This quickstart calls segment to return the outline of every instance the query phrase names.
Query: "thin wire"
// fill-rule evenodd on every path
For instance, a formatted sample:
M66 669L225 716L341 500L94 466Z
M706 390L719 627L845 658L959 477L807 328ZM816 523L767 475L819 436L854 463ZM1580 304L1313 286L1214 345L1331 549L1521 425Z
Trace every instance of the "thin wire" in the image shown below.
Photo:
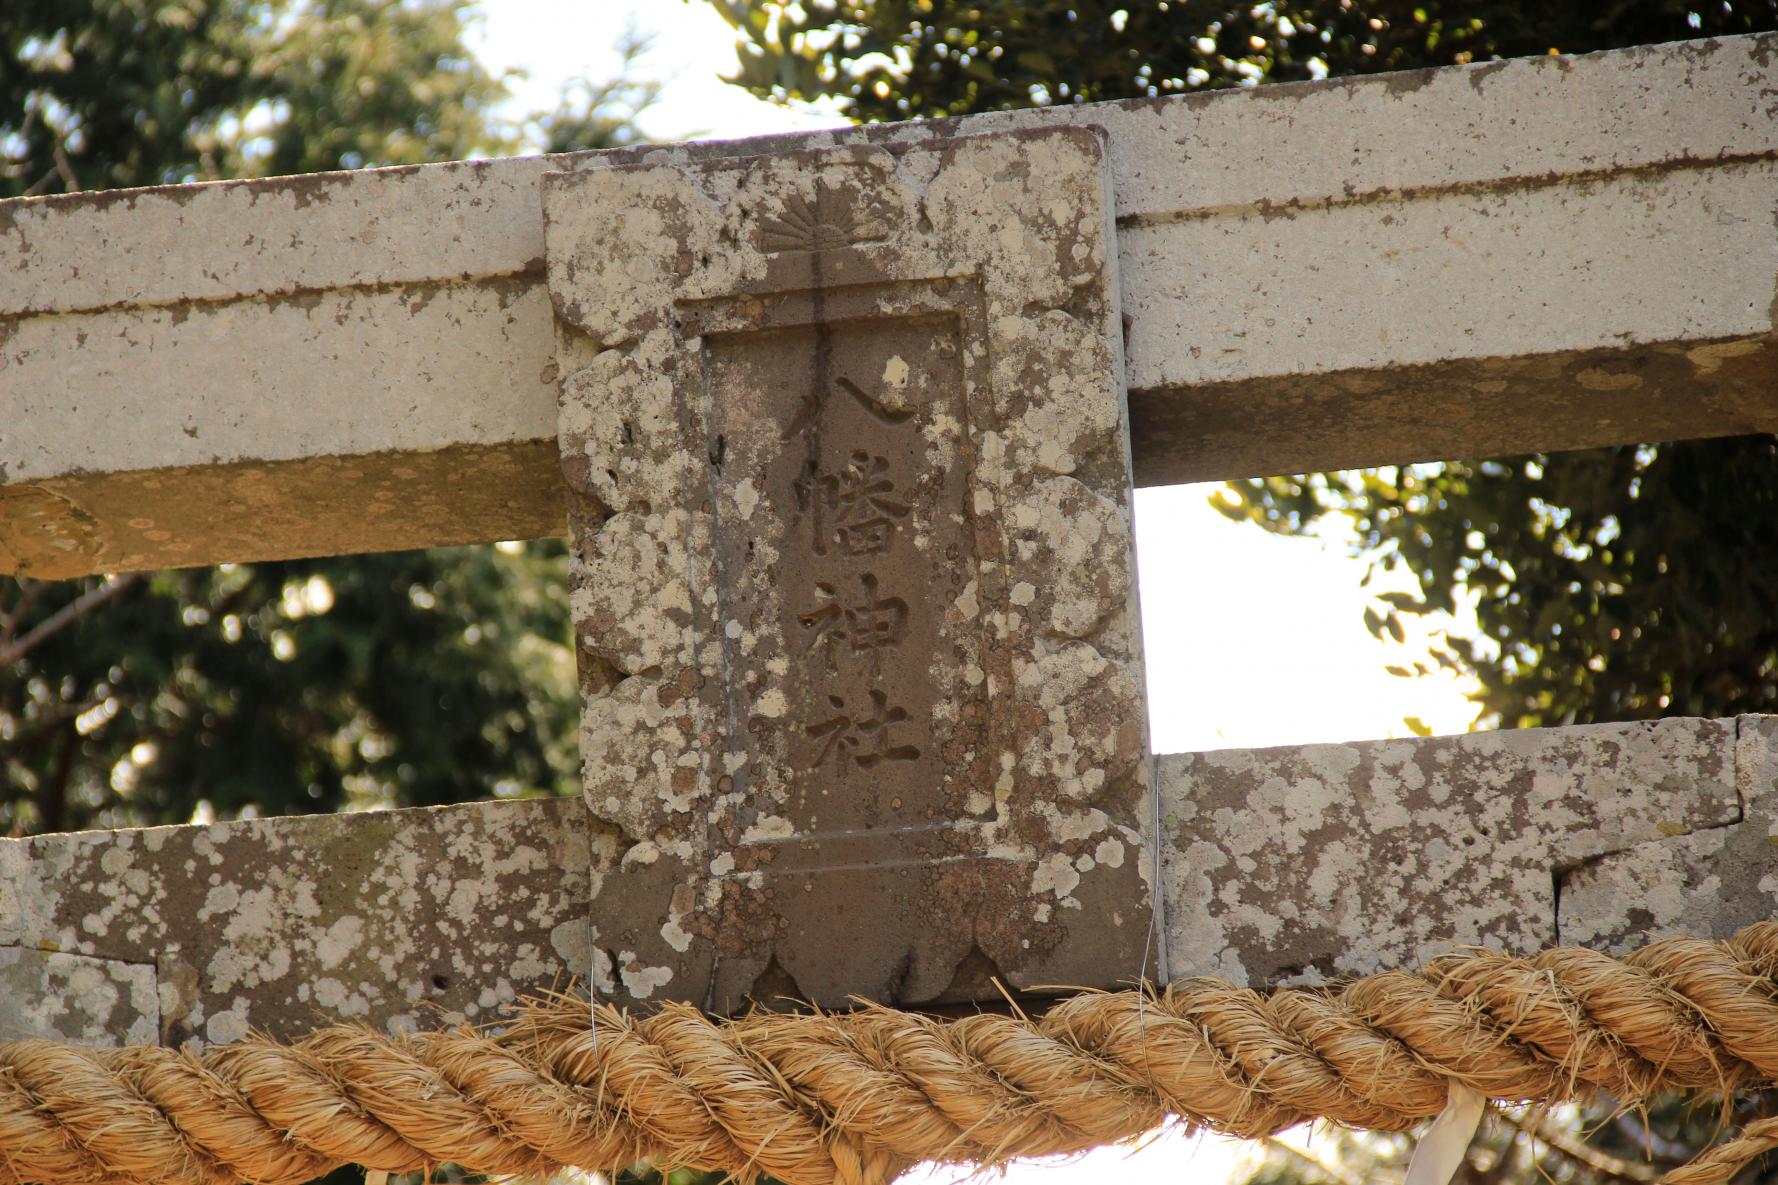
M1162 815L1159 790L1156 780L1157 768L1151 751L1148 761L1151 826L1148 844L1152 862L1150 886L1150 917L1138 970L1137 992L1138 1029L1142 1039L1145 1073L1153 1085L1153 1075L1149 1065L1145 1007L1146 1002L1150 951L1155 950L1156 962L1154 982L1158 983L1165 975L1165 934L1161 924L1161 915L1164 890L1161 881L1161 831Z
M597 1055L599 1047L599 1038L597 1022L597 1009L599 1001L598 977L596 973L598 952L594 942L594 927L590 915L587 922L588 980L589 1002L589 1021L592 1051Z

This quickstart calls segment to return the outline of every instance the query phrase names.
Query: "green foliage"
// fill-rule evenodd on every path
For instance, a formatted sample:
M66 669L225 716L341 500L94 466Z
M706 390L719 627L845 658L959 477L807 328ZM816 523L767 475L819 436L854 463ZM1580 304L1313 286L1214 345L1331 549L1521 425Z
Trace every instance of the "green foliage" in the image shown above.
M417 162L502 150L512 142L489 118L505 87L471 59L462 43L465 6L460 0L9 0L0 10L0 196Z
M434 804L494 796L572 793L575 787L575 689L562 544L548 543L258 564L60 583L0 579L0 834L187 821L191 816L302 813L352 806ZM465 49L466 0L6 0L0 7L0 196L425 161L512 150L527 141L559 149L601 147L633 138L632 114L653 96L646 84L623 81L578 89L552 114L503 123L493 108L506 91Z
M615 1185L730 1185L735 1179L725 1173L686 1168L679 1168L663 1171L655 1168L647 1162L641 1162L621 1170L614 1178ZM763 1185L777 1185L772 1178L762 1178Z
M620 146L640 142L639 132L634 121L635 114L652 105L659 96L660 83L637 78L641 58L652 48L650 42L628 29L620 35L617 47L621 61L618 77L602 81L583 79L571 85L553 113L536 115L528 122L541 152L554 153Z
M475 798L571 792L574 782L574 665L567 624L564 548L549 541L512 549L464 548L164 572L132 583L103 605L34 645L0 676L1 827L13 834L187 820L201 800L216 817L327 812L349 805L431 805ZM0 592L0 652L74 600L91 582L20 582Z
M710 0L741 35L739 82L759 94L780 99L837 98L846 114L867 121L964 114L989 110L1162 95L1261 81L1277 82L1658 42L1771 28L1778 22L1778 0L1747 0L1691 5L1673 0L1622 0L1601 4L1498 0L1282 0L1263 4L1168 0L1129 3L1056 0L823 0Z
M1448 639L1436 662L1476 674L1483 719L1513 726L1771 711L1778 702L1778 571L1767 561L1777 528L1778 476L1771 436L1761 436L1367 472L1266 478L1234 484L1218 502L1225 512L1287 535L1308 532L1326 514L1349 516L1376 563L1413 572L1422 594L1386 593L1365 616L1373 635L1402 637L1400 615L1475 603L1480 636ZM1778 0L1617 0L1602 4L1561 4L1524 0L1283 0L1253 6L1192 0L1082 3L1062 0L823 0L787 5L774 0L711 0L741 34L739 81L759 94L783 100L837 99L846 113L869 120L955 114L1049 103L1147 97L1200 89L1608 48L1778 28Z
M635 139L634 115L653 100L658 87L629 77L578 84L555 110L515 121L500 118L495 108L506 96L505 80L491 76L463 43L471 0L9 0L0 7L0 197L457 159L534 147L554 152L615 146ZM647 46L633 38L622 43L626 74Z
M270 111L272 126L255 136L251 116L225 143L248 162L256 175L281 175L382 164L421 163L507 149L512 138L494 129L489 107L504 96L504 87L475 62L462 43L464 5L452 0L296 0L273 18L264 44L255 47L249 75L272 84L259 100ZM273 14L254 14L259 24Z
M1778 568L1769 560L1778 546L1778 443L1769 435L1511 459L1239 482L1219 504L1229 515L1293 534L1329 511L1349 516L1374 564L1413 573L1424 595L1384 594L1366 616L1373 633L1398 632L1400 613L1453 612L1465 599L1475 603L1479 637L1453 638L1434 656L1443 666L1473 670L1482 685L1479 700L1485 714L1507 727L1778 711Z

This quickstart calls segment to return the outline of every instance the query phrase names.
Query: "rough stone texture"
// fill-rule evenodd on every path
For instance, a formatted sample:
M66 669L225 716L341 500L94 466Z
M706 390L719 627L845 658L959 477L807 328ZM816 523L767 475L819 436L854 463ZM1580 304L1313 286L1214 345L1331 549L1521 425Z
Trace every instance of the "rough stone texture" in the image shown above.
M1616 951L1666 932L1719 936L1778 911L1778 717L1741 717L1161 757L1158 780L1166 819L1161 839L1172 974L1224 973L1259 985L1402 967L1457 942L1487 941L1526 951L1560 940ZM592 962L593 986L611 1000L659 999L679 989L623 943L658 926L674 887L671 857L600 830L579 801L541 801L0 840L0 1039L33 1034L93 1043L228 1041L252 1026L289 1036L341 1019L398 1029L462 1018L489 1021L516 993L564 985Z
M310 511L349 490L356 510L354 538L374 541L378 550L399 550L562 534L567 526L563 490L535 489L538 470L561 475L555 442L553 438L511 446L469 446L431 451L403 451L130 472L93 483L81 478L0 487L0 557L17 557L14 573L48 580L96 571L204 565L225 557L234 563L333 555L355 550L339 534L342 523Z
M117 549L69 557L32 537L0 539L0 568L46 575L265 556L217 525L260 509L310 522L292 554L519 536L559 522L549 330L542 300L539 178L552 168L600 169L645 158L682 162L846 144L902 145L968 132L1091 124L1106 130L1120 230L1137 482L1150 483L1735 432L1778 427L1772 313L1777 277L1778 37L1760 36L1248 90L704 145L0 202L0 497L22 483L63 511L48 536L64 540L95 519ZM418 497L371 521L355 485L298 479L270 463L477 448L509 452L511 514L459 521L445 497ZM142 515L168 537L141 542L113 519L145 474L221 465L266 496L237 504L163 485ZM248 325L277 352L303 340L316 365L262 367L238 341ZM290 407L306 413L300 428L279 418Z
M1392 369L1386 376L1366 369L1326 375L1308 383L1299 375L1208 384L1191 388L1132 392L1130 410L1138 486L1411 463L1429 458L1506 456L1625 443L1743 434L1778 429L1778 337L1766 336L1695 343L1670 343L1455 361ZM1525 414L1530 391L1546 392L1535 416Z
M1521 730L1427 739L1205 753L1160 758L1163 868L1171 975L1206 973L1254 983L1309 982L1406 965L1455 945L1483 942L1529 952L1557 940L1556 882L1566 871L1585 865L1639 867L1650 841L1683 834L1674 844L1709 844L1743 830L1736 778L1742 772L1734 720L1675 719L1655 723ZM1595 935L1567 921L1572 891L1563 897L1562 940L1588 941ZM1620 908L1640 894L1605 890Z
M563 463L576 496L573 604L583 657L585 798L630 843L624 866L649 865L662 884L661 909L625 938L620 974L723 1011L783 994L838 1005L854 994L905 1004L994 996L990 981L1107 985L1137 970L1150 920L1145 832L1152 818L1132 556L1115 269L1099 139L1068 129L887 149L863 148L558 175L544 183L549 283L561 321Z
M287 1036L333 1020L358 1020L398 1031L460 1018L487 1020L519 994L610 974L591 957L601 909L625 910L622 880L611 876L617 845L596 831L579 801L539 801L45 836L0 842L0 1037L11 1028L90 1041L225 1042L253 1028Z
M159 1004L155 967L150 963L135 963L25 948L0 946L0 1041L27 1038L41 1038L101 1046L156 1043L159 1038Z
M1778 263L1778 165L1765 156L1751 161L1493 185L1393 194L1255 214L1250 210L1204 211L1164 223L1123 227L1119 242L1131 331L1129 375L1132 388L1157 390L1285 375L1375 372L1452 360L1519 356L1660 342L1698 342L1771 332ZM1659 287L1655 300L1619 298Z
M559 490L531 488L536 470L554 466L553 432L536 433L508 390L555 380L548 299L537 282L522 276L468 283L408 286L392 291L347 288L272 298L187 304L0 321L0 569L49 578L85 572L338 553L345 528L377 550L558 533L566 523ZM54 359L58 381L44 387L35 365ZM350 525L332 521L329 506L350 513Z
M1778 716L1745 716L1737 719L1733 771L1742 811L1732 826L1653 840L1593 858L1563 871L1558 884L1558 927L1559 939L1620 953L1653 938L1677 934L1722 938L1743 926L1778 915Z

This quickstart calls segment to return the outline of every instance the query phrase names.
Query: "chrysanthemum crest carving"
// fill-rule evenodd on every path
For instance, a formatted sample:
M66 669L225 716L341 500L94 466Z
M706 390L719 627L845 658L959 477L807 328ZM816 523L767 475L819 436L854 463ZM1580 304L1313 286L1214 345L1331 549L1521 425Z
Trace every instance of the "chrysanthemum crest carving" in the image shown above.
M760 248L769 253L828 250L864 242L882 241L890 237L890 226L884 218L867 209L860 209L861 203L856 193L818 181L813 202L801 194L794 193L786 197L782 216L763 219L760 224Z

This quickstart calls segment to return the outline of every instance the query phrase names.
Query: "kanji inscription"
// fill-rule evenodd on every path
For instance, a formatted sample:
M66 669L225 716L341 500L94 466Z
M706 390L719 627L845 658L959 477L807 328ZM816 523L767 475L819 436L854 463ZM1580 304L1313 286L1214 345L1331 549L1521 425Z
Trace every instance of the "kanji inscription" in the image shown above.
M602 892L661 903L653 924L594 934L619 996L685 998L722 1010L789 996L834 1005L859 992L906 1004L966 1000L1031 983L1106 983L1137 974L1151 923L1148 835L1153 818L1135 607L1117 305L1099 141L1075 130L554 175L544 184L550 288L559 315L563 462L571 491L573 597L582 668L586 801L631 846Z
M711 398L712 427L721 443L713 533L733 719L744 717L753 778L771 781L776 792L738 809L740 834L760 836L759 817L783 811L810 824L796 829L799 847L823 835L925 829L957 813L946 784L969 780L968 760L957 755L981 748L987 692L980 670L980 621L947 628L946 613L977 578L976 526L968 508L972 447L967 440L958 317L927 315L705 336L702 367L710 392L759 392L747 402Z

